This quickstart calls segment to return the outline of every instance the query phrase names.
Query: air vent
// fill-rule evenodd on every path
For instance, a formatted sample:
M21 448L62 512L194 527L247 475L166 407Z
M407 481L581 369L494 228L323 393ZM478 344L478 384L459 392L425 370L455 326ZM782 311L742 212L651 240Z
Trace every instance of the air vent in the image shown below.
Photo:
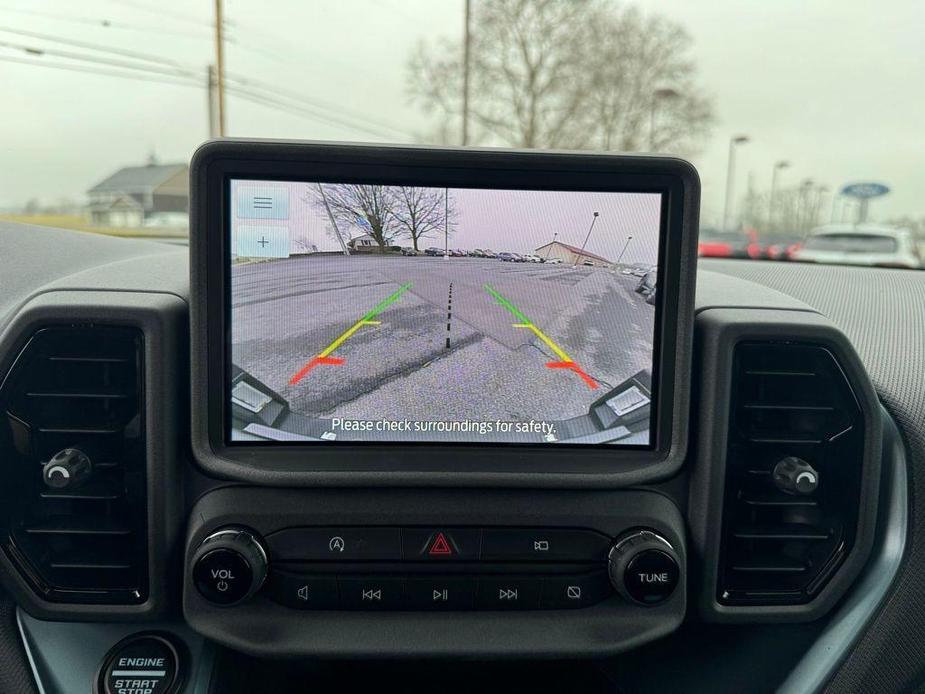
M142 335L137 329L124 327L73 326L44 328L35 333L23 349L0 388L0 461L4 483L0 489L2 547L34 589L46 600L71 603L127 604L143 602L147 596L147 573L144 432L142 398ZM46 485L42 468L58 451L76 448L91 458L90 474L79 484L56 488Z
M852 549L857 525L864 437L862 412L843 372L832 353L822 346L792 343L745 343L738 344L734 357L732 405L727 462L718 594L721 605L778 605L807 603L819 592ZM775 479L775 469L783 460L795 461L818 481L816 489L802 494Z

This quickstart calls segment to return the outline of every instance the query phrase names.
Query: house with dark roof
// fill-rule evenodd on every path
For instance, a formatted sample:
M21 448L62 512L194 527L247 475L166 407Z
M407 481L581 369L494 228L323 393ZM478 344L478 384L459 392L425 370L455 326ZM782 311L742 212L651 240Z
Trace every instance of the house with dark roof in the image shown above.
M609 267L613 262L601 256L562 242L555 241L538 247L535 251L535 254L544 260L554 258L560 258L564 264L570 264L574 265L579 264L603 267Z
M139 227L156 218L182 218L189 211L189 170L187 164L157 164L152 160L147 165L122 168L88 190L90 216L93 224L102 226Z

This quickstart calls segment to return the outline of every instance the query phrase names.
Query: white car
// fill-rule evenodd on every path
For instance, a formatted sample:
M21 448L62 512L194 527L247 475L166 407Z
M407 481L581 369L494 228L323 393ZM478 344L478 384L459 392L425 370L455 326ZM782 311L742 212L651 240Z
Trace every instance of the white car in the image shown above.
M540 263L544 262L542 258L534 254L527 254L523 256L527 262Z
M554 258L549 258L544 261L547 264L562 264L562 259L557 257L552 257Z
M793 260L819 263L919 269L923 267L913 234L906 229L883 225L862 223L857 225L845 224L826 225L813 230L803 245L793 253Z

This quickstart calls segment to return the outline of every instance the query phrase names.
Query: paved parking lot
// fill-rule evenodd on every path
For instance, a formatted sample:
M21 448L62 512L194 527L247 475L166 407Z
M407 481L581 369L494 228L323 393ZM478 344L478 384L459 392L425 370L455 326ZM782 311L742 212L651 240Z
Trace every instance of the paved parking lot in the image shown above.
M232 273L233 362L287 398L293 411L316 418L451 420L561 420L588 413L589 404L640 369L650 367L655 309L633 292L637 279L603 269L540 264L517 264L474 258L335 256L314 255L234 266Z

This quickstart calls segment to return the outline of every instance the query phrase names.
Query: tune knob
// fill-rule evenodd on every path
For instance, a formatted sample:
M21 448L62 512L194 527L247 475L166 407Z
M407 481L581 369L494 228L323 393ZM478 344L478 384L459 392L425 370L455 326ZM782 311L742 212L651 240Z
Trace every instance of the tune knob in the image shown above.
M206 600L218 605L228 606L243 602L259 590L267 576L268 564L266 552L255 531L240 527L227 527L210 534L200 545L192 559L194 585Z
M677 554L672 546L664 537L650 530L638 529L626 533L617 539L610 551L608 559L608 571L611 583L616 591L628 601L649 606L658 604L666 600L672 595L680 580L680 564Z
M75 488L84 482L92 475L92 464L88 455L76 448L65 448L54 455L43 467L43 480L46 486L55 489Z

